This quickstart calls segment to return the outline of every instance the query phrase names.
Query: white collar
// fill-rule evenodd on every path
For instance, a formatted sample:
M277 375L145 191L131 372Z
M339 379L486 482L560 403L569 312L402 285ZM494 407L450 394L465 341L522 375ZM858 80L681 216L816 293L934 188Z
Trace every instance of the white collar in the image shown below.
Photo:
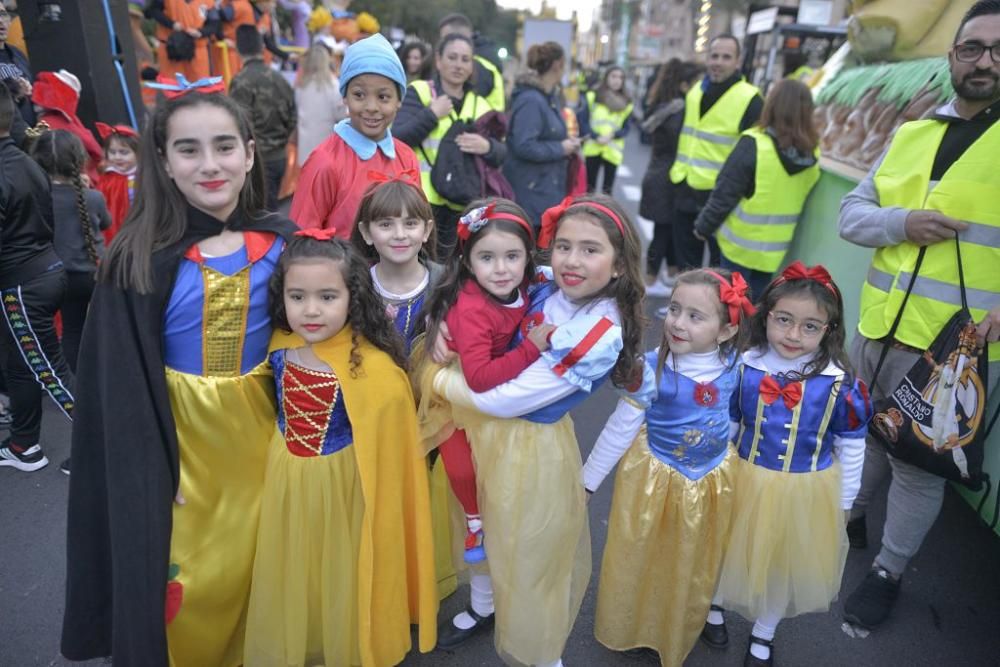
M802 374L807 365L816 357L815 353L805 354L793 359L785 359L769 346L765 350L755 349L748 350L742 354L742 361L746 365L773 375L787 375L793 373ZM845 371L831 361L820 373L821 375L834 376L843 375Z
M687 353L679 354L669 353L665 361L665 367L696 382L706 382L714 380L721 376L726 369L726 362L721 359L719 347L706 353Z

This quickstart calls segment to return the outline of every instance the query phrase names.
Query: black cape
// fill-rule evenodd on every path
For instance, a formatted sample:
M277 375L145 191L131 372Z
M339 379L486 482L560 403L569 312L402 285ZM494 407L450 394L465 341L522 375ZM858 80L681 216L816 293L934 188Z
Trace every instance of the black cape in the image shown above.
M189 207L187 231L181 241L153 254L154 290L143 295L102 280L95 289L83 333L78 366L72 439L72 472L69 488L66 601L61 648L64 657L76 661L112 655L115 665L150 667L168 666L165 620L166 587L172 526L172 505L179 479L179 457L175 425L170 407L162 349L162 322L181 258L190 246L221 231L220 221ZM252 220L236 212L224 225L233 231L266 231L288 238L297 228L293 222L275 214Z

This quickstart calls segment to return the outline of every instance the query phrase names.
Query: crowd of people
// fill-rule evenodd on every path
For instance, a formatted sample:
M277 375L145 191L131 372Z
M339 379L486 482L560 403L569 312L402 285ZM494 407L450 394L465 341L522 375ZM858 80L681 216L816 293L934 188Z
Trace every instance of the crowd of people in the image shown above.
M560 97L568 57L554 41L531 46L508 99L499 68L478 52L473 25L461 14L444 17L433 49L414 41L396 49L380 34L362 37L341 52L319 40L297 58L298 78L291 84L264 56L280 51L265 3L232 3L230 15L197 10L211 1L154 0L148 10L162 32L163 64L192 43L196 54L154 84L160 95L141 128L98 123L99 141L75 114L82 84L70 71L31 73L26 58L6 42L9 14L0 8L0 289L4 307L0 361L11 406L10 436L0 445L0 465L31 473L48 464L40 439L43 393L73 421L68 516L68 560L62 653L73 661L109 656L120 665L396 665L410 652L414 624L418 650L450 649L491 630L498 656L509 665L559 666L592 572L587 500L618 467L599 577L594 633L611 650L653 652L663 665L680 665L697 642L727 647L726 610L754 621L744 665L773 665L776 630L783 619L827 609L839 592L848 548L867 546L866 510L876 489L891 474L885 534L871 572L844 604L847 621L871 629L889 617L904 571L940 510L945 480L891 455L868 431L874 403L891 393L957 310L968 309L990 365L987 392L1000 374L1000 281L987 268L1000 259L994 157L1000 137L1000 1L980 0L965 14L948 57L956 97L929 117L902 126L881 160L842 204L839 226L845 240L877 249L860 297L861 322L848 350L844 295L827 270L789 257L794 231L820 171L811 92L792 77L762 93L739 74L740 42L728 34L711 40L706 64L674 60L661 67L644 101L643 130L653 138L639 212L655 224L646 257L633 220L611 194L635 107L622 68L611 66L573 112ZM606 385L618 392L617 406L584 462L569 413ZM457 568L468 572L469 606L453 618L436 617ZM645 351L646 297L669 297L657 348ZM209 39L232 41L231 80L213 76ZM295 182L288 218L277 211L288 180Z

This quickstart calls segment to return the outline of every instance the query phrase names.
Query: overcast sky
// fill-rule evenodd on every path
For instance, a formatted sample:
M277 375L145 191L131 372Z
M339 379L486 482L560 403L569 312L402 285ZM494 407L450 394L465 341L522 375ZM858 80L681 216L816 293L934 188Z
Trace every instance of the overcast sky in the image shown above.
M600 0L548 0L548 5L556 7L558 19L571 19L574 8L578 13L579 29L583 31L590 29L591 20L594 10L600 6ZM505 8L527 9L537 12L541 8L542 0L497 0L498 5Z

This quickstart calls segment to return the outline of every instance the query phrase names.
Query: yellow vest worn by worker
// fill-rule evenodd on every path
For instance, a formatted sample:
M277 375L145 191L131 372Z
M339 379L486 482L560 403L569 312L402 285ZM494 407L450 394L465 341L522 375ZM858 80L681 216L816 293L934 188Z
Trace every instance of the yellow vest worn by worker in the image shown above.
M959 234L968 305L974 320L980 321L990 309L1000 306L1000 173L995 157L1000 153L1000 124L995 123L953 163L937 183L930 180L933 163L947 127L946 122L931 119L908 122L899 127L887 153L874 178L881 206L935 210L969 224L969 228ZM951 317L961 308L958 266L954 240L946 240L929 245L894 338L917 349L926 349ZM869 339L881 339L887 335L902 303L905 291L911 282L919 247L908 241L898 245L880 248L876 251L861 293L859 332ZM989 361L1000 361L1000 344L989 344Z
M685 111L684 122L678 144L677 156L669 174L672 182L678 184L686 180L689 186L696 190L713 190L719 171L733 149L740 135L739 125L751 101L760 91L754 86L742 80L730 87L702 117L700 110L703 93L701 84L693 86L685 97Z
M470 90L466 92L461 111L457 114L453 111L447 116L439 119L437 125L415 151L419 159L423 192L431 205L446 206L461 211L462 206L451 202L442 197L431 185L431 170L436 160L440 142L455 120L473 121L488 112L493 110L487 101ZM435 96L428 81L418 80L409 85L416 91L421 103L428 107Z
M596 103L596 93L592 91L585 94L590 118L590 126L593 133L598 136L612 136L621 129L633 111L634 105L630 103L623 109L617 112L611 111L605 104ZM583 144L583 156L588 157L598 156L616 166L622 165L625 140L621 138L611 138L605 145L589 139Z
M481 56L474 56L474 59L482 65L485 69L492 76L494 84L493 88L489 95L485 98L492 108L494 110L501 112L505 111L505 86L502 74L496 66L487 59Z
M717 238L722 254L734 263L760 271L773 273L780 265L791 243L805 201L819 177L818 163L793 175L789 174L783 167L773 139L761 129L753 128L743 133L756 141L755 193L749 198L743 198L726 219L718 234Z

